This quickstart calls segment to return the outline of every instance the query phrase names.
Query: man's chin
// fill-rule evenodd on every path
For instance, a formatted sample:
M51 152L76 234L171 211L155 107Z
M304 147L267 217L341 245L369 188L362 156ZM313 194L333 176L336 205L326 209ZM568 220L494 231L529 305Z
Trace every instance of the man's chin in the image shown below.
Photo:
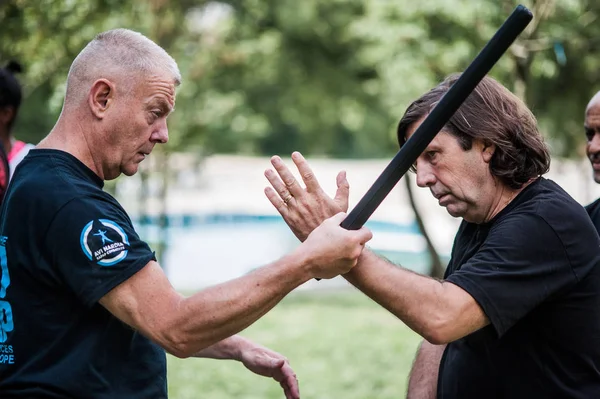
M135 175L138 171L139 167L139 164L136 163L136 164L128 166L129 167L124 168L121 170L122 174L126 175L127 176L131 176Z
M462 217L464 213L465 212L463 212L450 204L446 207L447 212L453 217L457 218L458 217Z
M593 174L594 181L599 184L600 184L600 171L594 171Z
M138 171L137 168L134 170L124 170L123 173L125 176L130 176L128 177L135 175L137 172Z

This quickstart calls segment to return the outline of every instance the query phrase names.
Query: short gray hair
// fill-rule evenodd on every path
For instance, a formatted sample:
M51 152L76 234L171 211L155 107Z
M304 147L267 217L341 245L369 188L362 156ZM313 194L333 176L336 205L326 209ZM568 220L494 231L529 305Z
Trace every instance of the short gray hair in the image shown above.
M65 103L69 101L77 102L87 95L87 91L93 82L99 78L116 79L121 76L125 78L125 85L136 82L139 77L143 77L155 73L161 73L166 72L170 73L176 86L181 83L181 75L176 62L165 50L148 38L140 33L126 29L114 29L99 34L80 52L71 65L68 76ZM130 91L132 87L125 88Z

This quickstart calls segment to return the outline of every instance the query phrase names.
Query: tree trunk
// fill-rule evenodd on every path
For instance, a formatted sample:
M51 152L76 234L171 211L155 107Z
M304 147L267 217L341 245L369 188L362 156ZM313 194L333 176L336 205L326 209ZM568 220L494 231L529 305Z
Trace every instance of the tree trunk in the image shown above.
M418 227L420 232L426 241L428 254L430 261L430 270L429 275L436 278L443 278L445 270L445 266L443 265L439 255L428 234L422 218L415 201L413 194L410 175L408 173L404 175L404 180L408 195L411 207L413 210Z
M515 73L514 90L514 94L518 97L524 102L526 102L528 77L529 63L527 59L525 60L514 57L515 67Z
M138 217L139 231L138 235L144 239L147 239L148 235L149 214L148 209L148 199L150 195L149 191L148 178L148 172L145 167L139 169L140 183L140 188L138 194Z
M162 176L161 188L159 194L159 202L160 206L159 217L159 226L157 248L157 258L163 269L166 269L166 263L165 254L167 249L168 237L168 199L169 177L170 173L169 162L170 155L168 151L160 151L160 163L158 163L160 172Z

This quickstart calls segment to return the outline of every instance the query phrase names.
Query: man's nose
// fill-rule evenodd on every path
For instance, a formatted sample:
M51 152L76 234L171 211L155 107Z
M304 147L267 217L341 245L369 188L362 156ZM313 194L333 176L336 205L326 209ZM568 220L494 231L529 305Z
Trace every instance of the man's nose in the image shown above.
M592 138L593 139L589 141L587 145L588 149L588 153L595 153L600 152L600 132L596 131L596 132Z
M168 128L167 124L165 120L153 133L151 140L156 143L166 144L168 141L169 137L168 132Z
M435 183L436 179L430 168L424 163L419 164L417 160L416 173L416 181L418 186L423 188L431 186Z

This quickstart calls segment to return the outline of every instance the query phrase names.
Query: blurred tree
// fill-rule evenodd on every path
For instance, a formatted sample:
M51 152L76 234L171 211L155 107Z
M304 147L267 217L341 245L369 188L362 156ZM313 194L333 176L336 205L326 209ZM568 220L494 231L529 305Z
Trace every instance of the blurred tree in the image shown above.
M351 22L364 13L363 1L354 0L339 0L328 2L312 0L302 2L270 0L221 3L211 3L203 12L219 16L219 25L207 31L205 26L199 45L204 45L205 52L198 55L190 69L191 76L202 81L189 95L196 99L199 128L206 133L202 138L202 144L211 151L268 154L291 151L297 148L305 153L339 156L379 156L383 153L390 153L387 115L380 106L377 97L364 90L364 83L378 80L374 66L356 59L355 54L366 42L350 30Z
M205 1L131 0L66 0L37 2L12 0L0 3L0 16L4 25L0 35L0 60L17 59L26 66L25 84L26 98L15 133L34 143L48 131L59 112L67 69L75 55L97 31L124 25L157 39L179 61L185 81L178 94L178 111L173 116L171 151L198 146L209 152L239 152L251 154L271 154L299 149L308 155L327 155L341 157L377 157L394 154L393 125L410 101L452 72L463 70L512 9L516 1L424 0L419 2L348 0L295 2L288 0ZM600 3L589 0L532 0L526 3L536 14L536 20L491 73L526 99L535 111L556 155L575 155L583 140L579 130L582 108L595 89L590 83L598 80L600 58L594 55L600 44L598 18Z
M35 143L49 131L60 111L68 66L79 50L99 31L116 27L126 27L143 32L161 44L179 62L184 83L178 91L177 110L170 118L170 138L161 167L164 193L168 183L168 152L184 150L206 153L221 152L268 155L299 150L309 156L362 157L387 157L397 150L393 127L410 102L449 74L465 68L517 4L515 0L427 0L413 1L357 0L226 0L222 1L126 0L11 0L0 2L0 20L4 21L0 36L0 61L16 59L25 65L25 100L15 130L16 136ZM524 0L524 4L534 11L535 20L490 73L521 96L535 112L556 156L578 156L584 140L580 126L585 103L597 89L600 76L600 23L600 2L589 0Z
M49 132L59 114L63 96L57 89L63 87L70 63L83 46L100 30L104 27L106 22L122 2L115 0L69 0L43 1L10 0L0 2L0 19L3 25L0 31L0 61L15 59L24 66L26 73L22 80L24 87L25 97L20 116L15 126L15 135L24 140L36 143Z

